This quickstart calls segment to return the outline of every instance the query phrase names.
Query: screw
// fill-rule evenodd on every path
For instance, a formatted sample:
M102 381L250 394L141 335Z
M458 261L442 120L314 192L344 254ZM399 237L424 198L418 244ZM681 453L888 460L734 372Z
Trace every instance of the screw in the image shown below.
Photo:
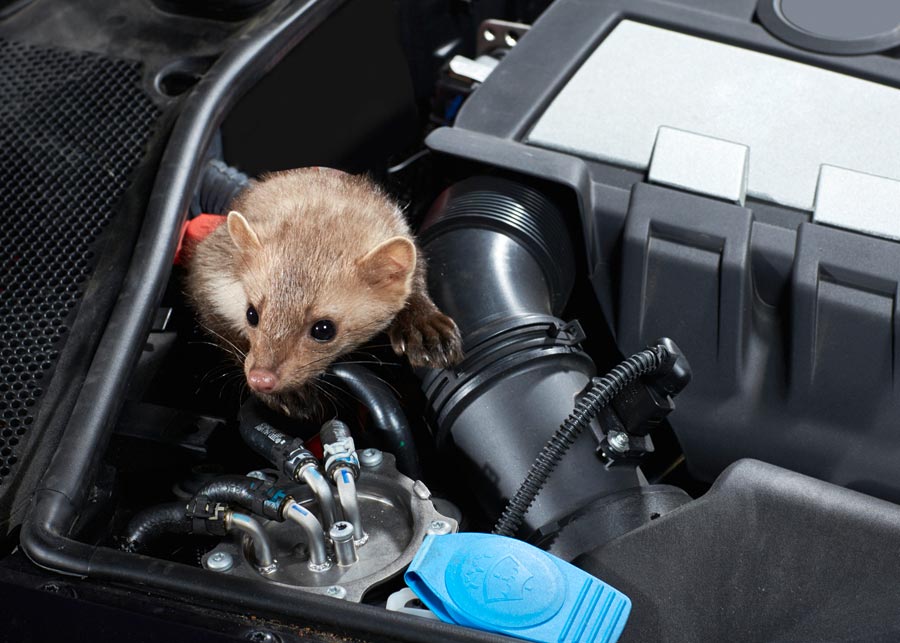
M431 520L427 529L427 533L433 535L443 535L451 532L451 525L447 521L441 520Z
M359 462L363 467L372 468L379 466L383 460L383 454L380 450L373 448L366 448L359 452Z
M218 572L225 572L231 569L234 563L232 556L225 552L214 552L207 558L206 565L207 569Z
M332 525L329 531L329 537L340 539L346 538L348 534L352 536L353 532L353 526L351 523L344 521L338 521Z
M624 432L610 431L607 437L608 444L612 450L621 453L625 453L629 447L629 439L628 434Z
M327 588L325 592L327 596L335 598L342 599L346 597L347 593L346 589L344 587L337 585L332 585Z

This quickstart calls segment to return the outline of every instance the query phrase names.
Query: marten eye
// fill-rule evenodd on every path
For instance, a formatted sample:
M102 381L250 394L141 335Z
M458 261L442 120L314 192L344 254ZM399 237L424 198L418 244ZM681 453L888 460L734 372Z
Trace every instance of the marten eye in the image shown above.
M311 336L318 342L328 342L335 338L336 332L336 325L332 320L326 319L315 321L312 325L310 331Z
M251 327L256 327L259 322L259 315L255 307L251 304L248 308L246 312L246 316L247 320Z

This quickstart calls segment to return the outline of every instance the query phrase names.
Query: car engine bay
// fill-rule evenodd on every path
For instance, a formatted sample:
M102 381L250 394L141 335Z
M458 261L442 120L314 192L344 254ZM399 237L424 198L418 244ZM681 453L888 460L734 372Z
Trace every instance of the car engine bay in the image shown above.
M0 604L8 605L4 640L44 640L77 627L91 640L414 641L896 641L900 635L895 599L900 567L891 554L900 541L898 326L900 159L900 11L877 1L848 9L797 0L396 1L342 0L142 0L124 9L98 0L27 0L0 5L0 239ZM190 247L225 222L234 199L265 173L308 165L370 176L402 209L426 263L429 297L458 326L465 356L450 368L411 367L385 333L333 362L315 381L319 400L300 417L265 406L246 385L242 349L200 325L184 288Z

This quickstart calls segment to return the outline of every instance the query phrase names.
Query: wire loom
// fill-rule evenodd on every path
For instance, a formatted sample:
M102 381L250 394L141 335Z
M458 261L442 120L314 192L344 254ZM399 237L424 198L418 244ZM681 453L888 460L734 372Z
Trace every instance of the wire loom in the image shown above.
M540 451L519 489L508 503L493 529L493 533L513 537L518 531L529 509L549 477L576 439L595 416L615 398L628 385L639 378L655 371L669 359L669 353L663 346L657 345L631 356L619 364L603 377L593 378L591 386L578 403L574 409Z

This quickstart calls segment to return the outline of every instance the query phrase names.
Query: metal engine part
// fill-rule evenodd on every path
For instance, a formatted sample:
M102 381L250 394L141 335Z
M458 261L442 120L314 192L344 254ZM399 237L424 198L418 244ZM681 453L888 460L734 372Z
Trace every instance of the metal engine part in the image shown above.
M249 539L231 535L204 556L202 562L205 568L260 581L295 586L298 590L359 602L370 589L401 573L412 560L427 534L457 532L457 521L442 514L435 509L424 483L407 478L396 469L394 455L383 453L381 459L369 458L373 464L366 466L365 459L356 485L362 522L369 537L365 544L356 549L358 560L349 565L333 564L325 571L312 571L308 565L309 551L304 533L295 522L261 521L276 560L276 569L267 573L260 573L252 544ZM289 491L298 503L316 514L322 514L309 487L294 484ZM233 564L225 570L216 562L230 558ZM335 560L334 544L328 540L328 556Z

